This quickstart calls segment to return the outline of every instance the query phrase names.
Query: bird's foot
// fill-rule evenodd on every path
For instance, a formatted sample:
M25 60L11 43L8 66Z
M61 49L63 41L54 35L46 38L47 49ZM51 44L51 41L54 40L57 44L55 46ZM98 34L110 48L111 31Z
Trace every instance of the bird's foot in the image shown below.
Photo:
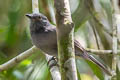
M54 66L58 66L58 59L54 56L48 61L47 65L48 65L50 69Z

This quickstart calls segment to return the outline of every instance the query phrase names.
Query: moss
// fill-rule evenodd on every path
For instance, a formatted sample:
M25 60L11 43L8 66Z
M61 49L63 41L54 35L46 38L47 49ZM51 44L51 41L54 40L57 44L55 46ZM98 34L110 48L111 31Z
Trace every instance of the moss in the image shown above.
M60 62L60 66L61 70L60 68L61 72L61 73L65 73L62 75L67 75L66 74L67 69L64 67L64 63L70 58L75 56L74 55L73 49L74 49L72 45L72 38L73 40L72 35L73 37L72 30L71 32L61 37L59 41L58 39L58 52L59 50L58 57ZM63 80L65 79L63 78L62 78ZM73 31L74 31L74 30L73 29ZM62 77L63 77L64 76L62 76Z

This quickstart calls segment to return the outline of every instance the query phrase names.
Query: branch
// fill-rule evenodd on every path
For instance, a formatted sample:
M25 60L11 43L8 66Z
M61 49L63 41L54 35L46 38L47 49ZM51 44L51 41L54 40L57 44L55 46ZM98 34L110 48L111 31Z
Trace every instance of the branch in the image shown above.
M115 16L118 11L117 10L116 5L118 5L117 2L118 4L117 0L112 0L113 6L113 11L114 9L112 21L113 21L113 27L112 31L113 33L113 37L112 46L113 54L117 54L117 38L118 40L117 31L117 23L116 22L117 18ZM112 79L113 80L117 80L116 68L118 63L117 62L117 55L113 55L112 62L112 69L114 73Z
M32 55L35 51L40 50L34 46L29 49L22 53L19 53L21 54L17 56L5 63L1 65L0 66L0 71L7 70L7 69L12 67L25 59Z
M32 0L32 9L33 13L39 13L39 11L38 0Z
M101 55L106 54L114 55L114 54L111 53L114 51L110 50L99 50L86 48L86 51L89 52L93 53L97 55ZM118 55L120 55L119 52L120 54L120 50L117 50L117 53L119 53L115 55Z
M47 55L46 53L46 59L49 63L48 66L50 67L50 68L50 70L53 80L61 80L61 74L60 74L58 66L56 65L53 66L51 65L55 64L53 63L58 63L54 60L52 60L49 62L49 61L53 56ZM53 67L51 67L50 66L52 66Z
M97 33L94 25L92 24L91 23L92 27L92 28L94 35L97 46L97 47L100 51L100 42L99 44Z
M34 52L39 50L40 52L40 49L39 49L34 46L24 52L19 54L19 55L13 58L7 62L1 65L0 66L0 72L4 70L6 70L18 64L19 63L33 54L34 54ZM61 77L58 66L52 66L50 69L50 70L53 80L61 80ZM49 65L52 65L56 62L54 61L53 60L49 62L49 61L52 56L46 54L46 59L49 63ZM42 51L41 53L43 53Z
M71 17L70 9L69 4L69 0L54 0L55 3L54 3L56 11L56 18L57 30L57 34L58 50L58 58L60 62L60 69L62 80L78 80L77 77L76 65L75 61L74 46L74 39L73 37L74 27Z

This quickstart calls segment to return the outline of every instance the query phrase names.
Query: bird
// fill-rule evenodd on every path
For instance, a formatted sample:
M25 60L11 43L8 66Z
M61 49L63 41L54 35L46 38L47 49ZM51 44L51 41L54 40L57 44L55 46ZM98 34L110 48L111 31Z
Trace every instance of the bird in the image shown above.
M44 14L40 13L30 13L32 14L27 14L25 15L29 18L30 22L30 32L31 38L33 45L34 45L38 48L44 52L49 55L56 56L57 56L58 51L57 46L57 37L56 30L56 26L55 26L52 24L50 22L46 16ZM86 59L93 62L94 63L100 67L103 71L109 75L112 75L110 71L101 63L91 55L81 46L80 42L75 39L74 41L75 47L75 55L77 56L81 56Z

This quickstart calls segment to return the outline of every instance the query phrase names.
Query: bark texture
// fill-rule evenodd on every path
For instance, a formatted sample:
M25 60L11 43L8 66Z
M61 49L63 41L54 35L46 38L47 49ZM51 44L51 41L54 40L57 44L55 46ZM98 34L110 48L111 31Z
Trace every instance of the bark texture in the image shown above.
M58 56L60 67L60 69L62 80L78 80L77 78L77 74L75 61L74 48L74 39L73 37L74 27L71 17L70 9L69 4L69 0L55 0L54 3L56 11L56 18L57 30L57 34L58 50Z

